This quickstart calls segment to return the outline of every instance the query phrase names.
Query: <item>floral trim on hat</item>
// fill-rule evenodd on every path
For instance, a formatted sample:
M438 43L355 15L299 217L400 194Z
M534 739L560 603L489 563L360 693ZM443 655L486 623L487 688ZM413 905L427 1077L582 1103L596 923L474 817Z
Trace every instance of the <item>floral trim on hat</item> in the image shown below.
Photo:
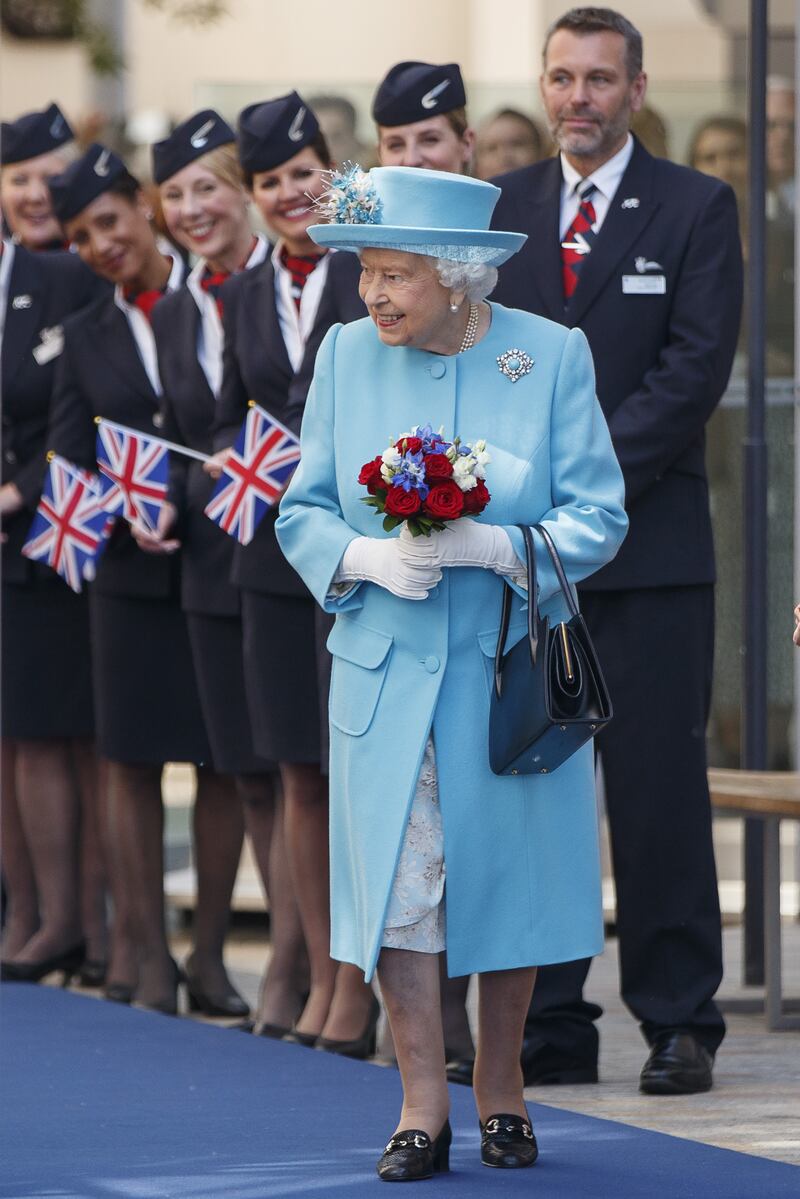
M330 170L322 173L327 185L324 191L312 202L322 219L333 224L379 224L382 207L382 203L369 173L355 163L345 162L341 170Z

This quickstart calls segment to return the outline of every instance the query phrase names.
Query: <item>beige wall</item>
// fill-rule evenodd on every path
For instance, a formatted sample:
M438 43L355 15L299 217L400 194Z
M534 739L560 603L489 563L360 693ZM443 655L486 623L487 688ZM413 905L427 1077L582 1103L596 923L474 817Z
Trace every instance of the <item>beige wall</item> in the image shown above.
M177 118L203 103L216 103L230 114L250 99L274 95L296 84L308 89L340 87L366 108L376 82L393 62L408 58L459 61L472 87L472 109L477 117L502 99L535 105L541 41L548 23L568 6L564 0L406 0L398 6L359 0L228 0L229 16L211 27L189 28L135 0L125 0L127 69L123 80L127 111L159 110ZM659 88L699 80L714 93L724 87L729 65L727 39L694 0L627 0L623 9L645 34L647 70ZM0 111L10 117L57 97L70 115L92 104L93 88L80 48L52 43L32 46L6 39L0 45Z

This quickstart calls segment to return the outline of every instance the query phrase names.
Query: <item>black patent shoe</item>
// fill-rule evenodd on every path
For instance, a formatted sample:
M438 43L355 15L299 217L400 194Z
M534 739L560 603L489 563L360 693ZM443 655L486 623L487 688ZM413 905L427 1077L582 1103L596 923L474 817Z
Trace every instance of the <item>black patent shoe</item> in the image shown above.
M86 959L82 964L78 974L80 985L86 988L99 988L103 986L106 980L107 968L107 962L103 960Z
M376 1049L377 1027L381 1009L377 998L373 996L370 1012L364 1032L361 1036L352 1040L338 1040L319 1036L314 1043L316 1049L357 1059L364 1060L374 1055Z
M654 1038L649 1056L642 1070L640 1078L640 1091L646 1094L661 1095L672 1095L700 1093L710 1090L713 1084L713 1058L709 1051L689 1032L678 1030L666 1030Z
M175 960L170 958L173 976L173 986L169 995L155 1001L145 1002L133 998L133 1006L143 1010L152 1011L169 1016L177 1016L179 1008L179 987L185 983L185 976Z
M1 962L0 967L0 980L7 982L18 982L37 983L51 973L62 972L62 984L65 988L73 976L79 971L85 956L85 944L81 943L48 958L35 962Z
M449 1154L452 1137L451 1127L448 1119L434 1141L422 1130L410 1129L398 1131L390 1140L376 1166L377 1172L381 1180L389 1182L423 1180L449 1170Z
M309 1048L313 1048L316 1044L319 1038L319 1034L310 1034L293 1029L281 1037L284 1042L296 1044Z
M474 1058L469 1058L453 1057L446 1060L446 1076L449 1082L452 1083L471 1087L473 1083L474 1067Z
M109 982L104 988L103 994L105 999L111 1002L127 1005L132 1004L135 989L133 985L119 982Z
M213 995L202 990L196 981L187 976L186 981L189 1008L190 1012L199 1012L209 1017L245 1018L249 1013L249 1006L239 993L232 987L223 994Z
M485 1166L504 1168L520 1168L534 1165L538 1156L538 1147L530 1122L525 1118L512 1114L498 1114L490 1117L481 1127L481 1161Z

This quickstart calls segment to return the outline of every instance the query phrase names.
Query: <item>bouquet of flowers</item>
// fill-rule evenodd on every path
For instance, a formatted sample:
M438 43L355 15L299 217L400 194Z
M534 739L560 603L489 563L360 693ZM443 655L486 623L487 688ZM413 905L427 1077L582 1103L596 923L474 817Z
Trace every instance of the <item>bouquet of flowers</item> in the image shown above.
M362 500L383 516L383 527L388 532L405 522L412 536L429 536L433 530L443 531L447 524L463 516L476 516L484 510L491 498L485 483L485 468L490 459L484 439L466 445L457 437L451 442L444 439L442 429L436 434L429 425L414 427L360 469L358 482L366 486L369 495Z

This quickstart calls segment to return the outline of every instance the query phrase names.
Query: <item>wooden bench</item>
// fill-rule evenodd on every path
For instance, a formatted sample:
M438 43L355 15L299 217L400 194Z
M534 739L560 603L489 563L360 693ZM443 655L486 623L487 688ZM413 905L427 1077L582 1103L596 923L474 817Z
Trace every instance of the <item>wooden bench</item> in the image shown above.
M788 1015L783 1001L782 988L780 879L780 820L785 819L800 820L800 772L766 772L711 768L707 773L713 810L743 817L763 819L765 826L764 862L765 985L764 1004L768 1027L772 1030L800 1028L800 1017Z

